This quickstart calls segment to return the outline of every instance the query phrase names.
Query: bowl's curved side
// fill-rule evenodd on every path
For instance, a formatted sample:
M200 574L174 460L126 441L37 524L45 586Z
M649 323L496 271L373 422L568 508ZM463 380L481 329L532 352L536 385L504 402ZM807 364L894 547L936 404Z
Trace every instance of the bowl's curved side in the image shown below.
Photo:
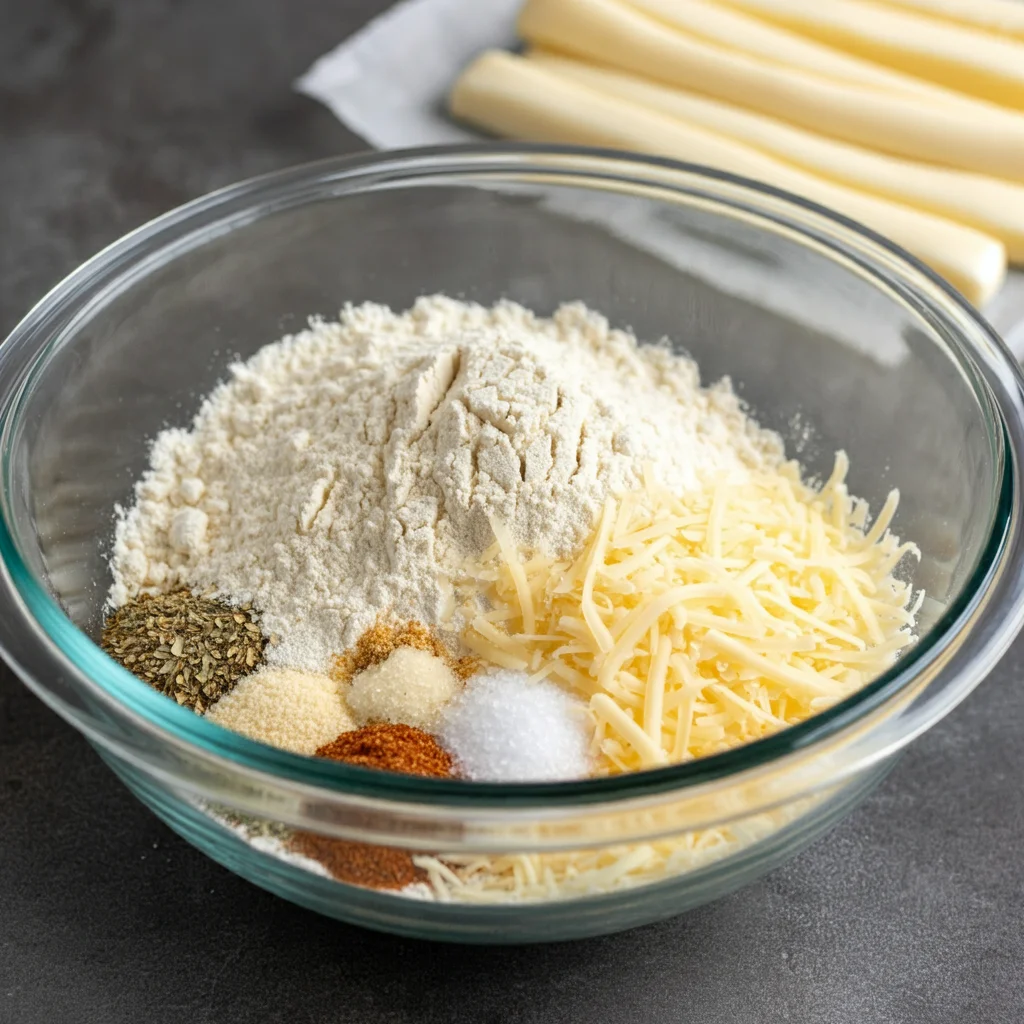
M802 201L729 176L669 162L557 147L469 147L331 161L231 187L165 216L115 244L58 286L24 321L0 352L3 488L0 498L0 645L34 691L140 780L188 799L210 799L293 825L376 842L476 850L555 849L607 840L641 840L781 805L873 770L950 710L981 681L1016 633L1024 616L1024 543L1018 495L1024 432L1021 374L1006 349L964 301L919 264L871 234ZM930 641L856 697L791 730L701 762L611 779L544 786L489 786L387 777L275 751L221 730L158 696L108 659L65 615L24 550L31 542L21 414L58 354L75 348L99 312L125 302L173 296L180 309L203 301L218 313L220 274L253 271L259 260L228 243L258 227L270 245L287 245L300 210L314 227L350 202L371 212L362 226L377 224L394 247L420 225L429 255L409 271L411 286L473 278L480 298L512 290L513 297L618 296L620 317L645 318L653 336L680 322L695 333L712 315L713 288L681 293L705 304L682 302L677 294L692 279L613 234L608 212L646 210L677 244L688 245L717 218L730 227L718 241L734 260L749 258L766 281L808 266L828 266L838 302L846 291L882 298L925 338L899 340L931 346L932 362L964 391L977 420L977 456L992 462L992 486L978 496L978 532L985 534L972 582L945 611ZM390 289L402 250L385 248L375 264L368 239L344 265L347 288ZM550 245L571 234L572 245L556 251L579 257L579 231L594 247L582 272L568 258L540 261L521 225L529 219L531 232L548 225ZM568 195L604 203L599 223L559 220L551 210ZM436 257L439 231L453 247L462 228L468 241L448 272ZM755 368L766 360L740 331L733 347ZM259 280L269 290L285 264L273 250ZM495 280L504 250L515 254L519 273ZM396 195L405 196L384 233L378 215ZM718 373L731 367L710 341L704 350ZM336 297L340 278L333 264L323 286ZM447 220L429 220L455 194ZM330 229L322 253L342 248ZM164 292L145 292L141 286L157 277ZM481 231L471 220L497 210ZM312 273L300 266L289 271L297 281ZM872 367L871 381L883 380L886 369ZM800 354L814 359L814 336ZM781 326L779 352L791 341ZM770 385L776 367L760 370ZM650 314L664 300L662 321Z
M567 899L482 904L438 901L350 886L312 872L240 837L211 815L101 750L101 755L130 791L189 843L235 873L274 894L328 917L380 931L421 939L450 942L506 945L563 941L611 934L672 917L724 896L752 882L787 861L826 834L852 812L888 774L897 759L885 760L819 797L784 826L693 871L598 895Z

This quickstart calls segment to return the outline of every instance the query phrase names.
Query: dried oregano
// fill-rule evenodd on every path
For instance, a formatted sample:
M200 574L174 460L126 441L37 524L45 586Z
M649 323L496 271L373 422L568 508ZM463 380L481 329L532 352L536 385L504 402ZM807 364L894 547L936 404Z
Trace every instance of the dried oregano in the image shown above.
M201 714L218 699L233 688L239 679L264 663L265 640L247 605L236 609L180 589L167 595L142 596L129 602L114 612L105 623L101 643L104 650L131 672L157 690Z

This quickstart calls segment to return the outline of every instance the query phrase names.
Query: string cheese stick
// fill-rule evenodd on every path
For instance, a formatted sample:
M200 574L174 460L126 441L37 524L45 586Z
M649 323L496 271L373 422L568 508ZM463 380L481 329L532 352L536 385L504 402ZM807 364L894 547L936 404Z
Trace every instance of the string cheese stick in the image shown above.
M531 141L602 146L644 152L709 165L766 182L835 209L885 234L942 274L976 304L983 304L996 293L1005 277L1005 250L999 241L971 228L834 184L766 156L751 147L581 85L511 54L493 50L474 61L456 83L450 98L451 111L457 117L493 133Z
M939 83L949 88L1016 108L1024 108L1024 45L1014 39L1001 39L962 24L951 24L865 0L723 0L727 4L852 53Z
M894 94L881 97L877 91L837 82L715 46L673 29L616 0L528 0L520 15L519 33L531 44L564 52L707 95L795 123L818 132L914 159L965 169L1012 180L1024 181L1024 116L978 103L976 112L966 116L959 109L939 110L914 98Z
M971 26L994 34L1016 38L1024 41L1024 5L1018 0L884 0L888 5L910 9L920 14Z
M939 106L959 105L970 110L979 101L920 79L859 58L746 14L706 0L625 0L629 5L670 26L729 49L743 52L787 67L808 71L829 78L879 90L916 96Z
M527 59L584 85L733 138L830 179L970 225L1002 240L1011 261L1024 263L1024 186L965 172L906 161L829 139L750 111L617 72L542 51L530 51Z

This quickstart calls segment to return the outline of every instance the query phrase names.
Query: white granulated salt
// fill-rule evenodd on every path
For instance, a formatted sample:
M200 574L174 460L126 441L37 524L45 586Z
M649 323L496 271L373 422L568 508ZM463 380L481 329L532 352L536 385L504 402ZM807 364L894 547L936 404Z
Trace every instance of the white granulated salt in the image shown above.
M587 751L592 730L585 704L550 681L531 682L526 674L508 669L471 677L463 691L442 710L436 735L451 753L464 776L475 781L505 782L556 781L588 777L591 767Z
M727 382L701 390L696 365L662 347L644 346L580 304L565 305L549 320L507 301L490 309L433 295L400 315L373 303L345 309L339 323L313 322L307 331L266 346L241 365L206 399L190 430L165 430L155 439L149 470L136 487L135 504L118 519L110 604L184 585L257 608L264 631L281 639L267 651L270 663L321 672L383 613L436 625L444 622L451 609L450 573L493 541L490 518L506 522L519 544L563 556L580 544L606 494L636 488L646 462L671 489L691 489L703 471L760 464L781 454L780 440L748 421Z

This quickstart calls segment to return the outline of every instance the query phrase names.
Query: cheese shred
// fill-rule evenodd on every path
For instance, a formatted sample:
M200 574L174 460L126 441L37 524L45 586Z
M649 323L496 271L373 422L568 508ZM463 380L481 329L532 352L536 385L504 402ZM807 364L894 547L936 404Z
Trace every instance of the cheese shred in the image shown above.
M865 508L846 489L848 458L840 451L831 476L819 490L804 484L795 463L718 478L687 494L670 493L645 472L643 489L606 502L591 540L574 564L516 551L503 525L496 523L493 556L461 582L468 614L467 646L483 658L560 681L589 700L599 772L610 774L703 757L746 743L803 720L848 696L890 665L915 638L912 631L917 604L910 584L891 575L907 556L920 556L914 544L902 544L890 529L900 496L893 490L869 530L864 530Z

